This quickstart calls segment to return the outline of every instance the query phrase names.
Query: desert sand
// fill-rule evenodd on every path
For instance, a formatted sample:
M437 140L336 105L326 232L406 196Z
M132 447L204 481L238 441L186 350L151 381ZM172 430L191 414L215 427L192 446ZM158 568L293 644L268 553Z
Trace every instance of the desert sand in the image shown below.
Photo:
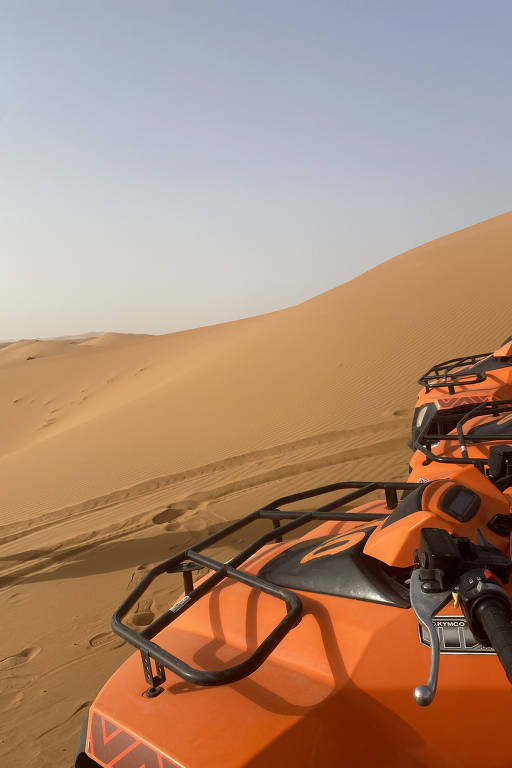
M433 363L461 354L486 352L512 333L512 216L510 212L413 249L320 296L288 309L243 320L161 336L104 334L47 341L23 340L0 345L0 606L3 619L0 640L0 764L31 768L70 768L82 716L101 685L133 650L109 631L110 615L149 567L239 516L284 493L341 480L403 480L407 476L409 424L418 388L417 377ZM141 627L171 603L181 589L177 580L169 589L167 583L138 605L131 624Z

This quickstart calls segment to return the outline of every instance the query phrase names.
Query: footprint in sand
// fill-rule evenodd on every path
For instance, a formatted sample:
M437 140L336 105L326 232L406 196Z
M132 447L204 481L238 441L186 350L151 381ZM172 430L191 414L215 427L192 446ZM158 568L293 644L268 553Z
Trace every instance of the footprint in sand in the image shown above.
M35 646L24 649L18 653L0 660L0 671L3 670L11 669L26 663L32 659L40 653L41 647Z
M134 614L130 615L129 621L135 626L141 626L141 627L149 625L154 619L155 615L152 609L153 605L153 600L144 600L139 603Z
M54 418L50 418L45 422L39 426L39 429L43 429L48 427L55 423L56 423L57 419L53 417Z
M11 674L0 677L0 703L2 703L8 699L10 700L15 694L27 689L33 690L33 686L37 679L36 675L17 674L16 672L12 672Z
M144 611L142 612L138 612L134 614L131 618L131 623L137 626L146 626L150 624L154 620L155 616L152 611Z
M20 691L19 691L9 696L8 696L3 700L2 705L0 712L6 712L15 709L20 706L24 698L24 694Z
M15 592L7 597L7 601L10 606L16 607L25 604L30 597L25 593Z
M172 522L166 525L164 530L167 532L170 532L183 530L183 524L177 520L174 522Z
M155 515L152 519L152 523L155 524L169 523L186 512L190 510L190 505L182 503L179 503L174 505L170 504L161 512Z
M133 589L136 583L140 582L148 568L150 567L150 564L144 563L138 566L131 574L130 579L127 586L128 589Z
M99 648L103 647L110 646L114 648L120 647L124 642L121 638L114 634L114 633L110 631L108 632L103 632L95 635L88 640L88 645L93 648Z

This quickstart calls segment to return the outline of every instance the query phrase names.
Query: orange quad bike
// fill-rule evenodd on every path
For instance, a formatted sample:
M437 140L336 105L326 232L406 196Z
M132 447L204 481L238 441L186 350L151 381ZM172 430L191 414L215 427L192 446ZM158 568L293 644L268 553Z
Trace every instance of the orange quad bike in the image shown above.
M417 380L421 386L413 416L411 448L417 439L419 432L426 429L432 434L448 432L455 427L460 418L479 403L512 398L512 335L493 353L486 353L455 358L433 366Z
M413 451L409 466L409 482L423 482L443 477L451 477L462 466L472 465L493 482L497 488L504 491L512 485L512 400L498 400L492 399L473 406L458 415L456 423L451 420L447 431L443 432L441 428L443 423L440 417L434 426L432 421L426 422L419 427L411 444Z
M450 475L413 483L383 482L342 482L280 498L151 569L113 615L112 630L138 650L113 675L94 700L82 726L75 768L269 768L323 766L413 766L505 768L512 765L509 725L512 708L512 638L510 574L510 500L481 463L450 463ZM137 633L123 620L156 578L181 572L185 594L143 630ZM206 555L205 551L253 524L269 528L225 563Z

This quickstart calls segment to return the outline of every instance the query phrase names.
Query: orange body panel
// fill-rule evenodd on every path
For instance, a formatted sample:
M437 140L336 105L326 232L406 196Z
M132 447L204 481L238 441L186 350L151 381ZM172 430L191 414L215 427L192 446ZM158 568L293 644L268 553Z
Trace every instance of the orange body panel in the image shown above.
M435 476L426 488L422 500L422 510L396 521L391 525L383 528L382 522L370 536L363 549L366 554L390 565L402 568L413 565L413 552L419 546L421 528L441 528L456 536L466 536L476 543L477 539L476 533L479 529L489 542L503 551L508 550L509 543L507 539L494 533L486 525L495 514L510 514L509 499L502 493L472 465L437 465L437 466L453 469L449 481ZM456 484L463 485L479 494L481 500L480 507L477 514L468 522L461 523L441 510L438 505L438 498L451 486ZM428 466L436 467L434 462Z
M296 766L348 765L353 766L474 766L482 762L489 768L503 768L511 764L508 738L504 738L512 705L512 690L495 655L445 655L441 660L439 689L433 705L426 709L415 706L412 693L415 685L426 680L430 651L421 644L413 611L326 595L299 592L304 604L304 617L256 672L235 684L211 688L190 686L169 672L162 695L148 700L139 653L129 658L99 694L91 709L149 744L160 756L154 768L176 765L191 768L282 768L283 762ZM280 602L237 583L227 582L202 599L155 639L161 646L197 665L215 669L239 660L257 645L284 613ZM245 569L257 574L263 563L290 544L274 544L249 560ZM355 523L325 523L315 531L315 535L353 530ZM478 742L468 736L467 725L478 712ZM130 763L100 761L102 765L134 768ZM89 751L98 761L99 753L89 739ZM452 606L445 610L451 615L458 613Z
M512 342L510 339L506 342L493 353L493 357L498 359L503 358L508 358L512 356Z
M505 400L512 399L512 366L508 368L488 372L486 382L481 384L467 385L457 384L457 394L452 395L435 388L427 392L422 389L418 395L415 409L430 402L435 402L437 410L454 408L462 406L476 406L480 403L493 400Z

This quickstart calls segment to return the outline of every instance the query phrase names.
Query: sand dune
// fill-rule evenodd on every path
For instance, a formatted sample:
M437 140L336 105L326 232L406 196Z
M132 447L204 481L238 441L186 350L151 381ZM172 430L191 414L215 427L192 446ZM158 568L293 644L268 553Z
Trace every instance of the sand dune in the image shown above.
M274 497L312 485L347 479L403 479L406 473L409 422L417 390L416 379L431 363L460 354L487 351L512 332L509 270L512 247L512 214L506 214L411 250L345 284L292 308L244 320L162 336L108 333L87 338L17 341L0 348L0 416L3 428L0 446L0 603L9 630L0 641L1 759L32 768L69 766L82 713L100 685L130 651L107 629L111 612L150 565ZM132 622L141 627L167 605L179 588L178 582L140 603Z

